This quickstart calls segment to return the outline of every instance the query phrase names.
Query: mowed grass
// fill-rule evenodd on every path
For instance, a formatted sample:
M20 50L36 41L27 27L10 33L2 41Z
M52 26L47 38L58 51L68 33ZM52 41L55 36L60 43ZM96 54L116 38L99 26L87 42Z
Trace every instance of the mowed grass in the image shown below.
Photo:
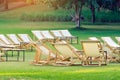
M118 64L111 64L107 66L99 67L84 67L78 66L62 67L46 66L34 66L27 63L29 62L23 62L25 63L19 62L14 62L8 63L9 62L5 63L2 63L1 66L2 68L0 72L0 79L3 80L69 80L67 79L72 80L87 80L85 79L90 80L97 80L95 79L100 80L119 80L120 75L119 74L120 70L119 67L120 65ZM9 67L6 66L8 65Z
M120 64L118 63L111 63L107 65L109 66L95 67L89 67L75 66L63 67L47 66L35 66L30 64L30 62L34 59L35 51L31 52L30 51L26 51L26 61L24 62L0 62L0 80L119 80L120 76ZM115 24L99 25L82 25L83 29L81 30L76 29L74 28L75 24L71 22L25 22L18 20L1 20L0 23L0 34L5 34L16 33L14 34L22 33L26 33L30 35L31 37L33 36L31 32L31 30L44 30L63 29L67 29L73 34L71 35L79 36L79 41L82 40L88 39L88 37L93 36L95 36L99 38L103 36L109 36L113 38L115 41L114 37L116 36L120 36L120 28L119 24ZM73 44L76 48L81 49L81 48L80 44Z
M33 59L34 59L35 51L31 52L32 51L26 51L26 58L25 62L22 62L22 59L20 59L20 62L0 62L0 80L119 80L120 76L120 64L118 63L111 63L107 65L109 66L95 67L90 67L74 66L64 67L46 66L35 66L30 64ZM25 33L29 34L32 38L33 36L30 30L50 30L67 29L73 34L71 35L78 36L79 38L79 43L81 39L82 40L85 40L89 38L87 37L94 36L100 39L100 37L105 36L109 36L113 38L116 41L114 37L116 36L120 36L120 24L109 24L101 25L83 24L82 26L83 30L75 29L74 25L75 26L74 22L31 22L23 21L19 20L22 15L30 13L31 14L45 14L50 13L48 14L56 15L57 13L51 9L45 6L41 5L36 5L38 6L28 6L21 8L16 9L3 12L0 12L0 34L8 34L15 33L13 34ZM74 46L80 50L81 48L80 42L79 44L73 44L73 46ZM16 56L12 57L10 57L11 60L16 59ZM62 15L62 12L58 12L61 13ZM22 56L19 57L22 58Z
M94 36L100 39L100 37L105 36L109 36L113 38L115 40L114 36L115 37L116 36L120 36L120 24L107 24L101 25L103 24L97 25L98 24L94 25L90 24L86 25L88 24L84 24L80 27L84 28L82 30L78 29L75 28L75 23L73 22L31 22L16 20L0 20L0 34L10 34L14 33L16 34L25 33L29 34L33 39L33 36L31 32L31 30L54 30L67 29L73 34L71 35L77 36L79 37L79 41L81 40L88 39L88 37L90 37ZM79 45L74 45L78 48L79 48Z

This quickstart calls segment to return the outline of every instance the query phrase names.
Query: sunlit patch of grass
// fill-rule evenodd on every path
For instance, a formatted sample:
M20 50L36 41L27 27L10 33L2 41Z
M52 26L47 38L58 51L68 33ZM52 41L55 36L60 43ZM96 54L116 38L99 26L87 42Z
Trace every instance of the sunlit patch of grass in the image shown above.
M30 51L26 51L26 61L24 62L0 62L0 80L119 80L120 74L120 67L119 69L120 64L118 63L114 64L110 63L109 65L100 67L87 67L77 66L63 67L47 66L34 66L29 63L34 60L35 51L31 52ZM68 29L71 33L72 35L80 37L79 38L79 43L81 39L82 40L85 40L89 38L87 37L94 36L100 39L100 37L105 36L109 36L113 38L113 40L115 36L119 36L120 34L119 29L120 31L119 23L118 25L114 24L110 25L83 25L81 26L86 29L81 30L77 29L74 28L75 24L71 22L25 22L18 20L1 20L0 23L0 34L5 34L16 33L14 34L22 33L26 33L33 37L31 31L32 30L50 30L57 29L55 30L62 29ZM80 50L81 49L81 45L79 44L71 44L73 45Z

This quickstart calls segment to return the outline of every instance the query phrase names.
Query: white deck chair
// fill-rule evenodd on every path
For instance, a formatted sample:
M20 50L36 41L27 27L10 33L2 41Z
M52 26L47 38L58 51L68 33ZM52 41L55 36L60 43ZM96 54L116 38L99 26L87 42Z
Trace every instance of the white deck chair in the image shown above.
M50 32L52 33L55 38L59 38L61 40L65 40L65 37L61 34L59 30L51 30Z
M0 35L0 40L2 40L5 44L9 45L13 44L5 35L1 34Z
M111 39L113 38L107 37L101 37L101 38L109 48L114 49L120 48L120 45L119 45L115 42Z
M17 34L7 34L7 35L12 42L17 45L20 45L21 40L15 35Z
M120 44L120 37L115 37L119 44Z
M21 46L25 47L26 48L30 48L32 52L33 48L30 44L33 43L34 43L34 42L28 34L18 34L18 35L21 40Z
M116 58L114 59L116 60L112 60L115 61L120 62L120 45L119 45L115 42L111 39L113 38L107 37L101 37L105 44L105 46L106 46L110 49L111 53L111 56Z
M4 50L1 48L15 48L15 46L11 44L12 45L8 45L4 43L0 40L0 50Z
M102 42L100 42L102 46L104 51L106 51L106 53L109 53L108 56L110 53L110 49L108 47L104 46ZM97 41L101 41L96 37L89 37L89 40ZM99 42L98 45L100 45Z
M89 37L89 40L96 41L101 41L96 37ZM102 47L103 45L103 43L101 42ZM98 44L99 46L99 43Z
M53 40L56 39L50 34L51 33L47 30L43 31L40 31L40 32L45 38L46 39L50 40L48 39Z
M56 58L55 57L57 56L47 48L45 46L41 45L39 45L40 50L42 51L43 55L45 55L49 56L49 52L50 53L50 57Z
M18 46L10 44L8 44L8 45L4 43L0 40L0 51L4 53L6 58L6 61L8 61L8 56L9 58L8 53L8 51L12 51L12 55L13 57L13 52L16 51L20 53L20 50L24 51L23 50L25 49L18 48ZM4 58L3 60L5 61Z
M98 41L98 38L94 37L89 37L89 41L90 40Z
M40 30L32 30L33 35L38 39L38 41L44 40L45 38L40 32Z
M33 41L28 34L18 34L18 35L20 38L22 42L29 43L33 42Z
M78 37L77 36L73 36L68 30L60 30L60 33L65 37L71 40L71 43L73 43L72 40L75 39L76 39L76 43L78 43Z
M58 61L56 62L57 64L66 65L75 65L77 61L80 61L81 59L80 51L79 53L74 50L76 49L72 48L74 47L70 45L63 41L64 42L61 41L59 42L53 43L53 47L58 51L56 52L60 52L58 53L62 55L62 61Z
M87 41L81 41L83 52L83 60L82 58L83 62L83 66L86 65L92 65L92 61L93 63L95 61L96 63L96 61L100 63L97 65L101 66L102 62L104 62L105 61L105 65L107 60L106 59L108 58L104 56L104 52L101 45L100 41L97 41L89 40ZM100 44L98 47L98 42ZM101 48L102 49L99 48L100 46ZM104 59L105 59L106 60L104 60Z
M37 51L35 55L35 64L47 64L48 63L52 60L57 60L55 59L62 57L59 55L57 55L57 53L48 48L46 45L40 43L36 43L34 44L33 45L33 46L36 50ZM47 57L47 58L48 59L44 60L41 58L43 55Z

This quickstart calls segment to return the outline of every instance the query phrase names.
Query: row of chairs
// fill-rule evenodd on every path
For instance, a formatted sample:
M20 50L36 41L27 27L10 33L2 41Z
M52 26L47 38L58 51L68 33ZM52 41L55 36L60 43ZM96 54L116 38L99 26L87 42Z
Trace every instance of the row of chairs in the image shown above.
M120 61L120 37L115 37L115 39L116 39L118 43L117 43L110 37L101 37L102 41L103 39L103 44L101 41L103 48L104 46L104 50L106 50L109 54L110 56L115 57L116 57L116 59L119 63ZM89 37L90 40L95 40L93 41L98 40L100 41L98 38L94 37ZM114 60L113 59L113 61L114 61Z
M101 42L103 45L104 46L108 47L111 51L112 49L112 52L115 52L117 49L119 52L120 48L120 44L119 46L120 42L120 37L116 37L114 38L118 41L118 45L111 37L101 37L101 39L102 39L104 43ZM94 37L89 37L90 40L100 40L98 38Z
M29 44L31 45L29 46L34 46L35 47L37 46L33 45L34 41L32 40L28 34L17 34L19 35L13 34L7 34L7 38L5 35L1 34L0 35L0 46L2 51L7 50L5 49L6 47L8 51L8 48L13 50L13 47L15 51L16 47L18 49L19 48L20 50L22 46L20 45L22 44L26 44L24 45ZM51 34L51 33L48 32L50 31L42 31L42 34L38 32L36 31L32 31L36 38L38 38L38 41L41 41L45 39L47 40L51 38L54 39L56 39L55 35L54 38ZM70 32L68 30L64 30L62 31L61 29L61 33L62 32L66 34L68 34L68 36L63 35L65 36L60 36L59 34L59 38L70 38L71 39L75 37L73 36L72 36ZM43 52L48 55L50 51L50 49L48 49L45 45L43 46L44 45L39 45L39 49L42 49L42 53ZM37 32L37 34L35 33Z
M39 30L33 30L32 32L38 40L45 40L43 39L47 40L46 39L50 40L54 40L58 39L63 40L70 41L70 43L79 43L78 42L78 37L77 36L73 36L68 30L49 30L51 31L47 30L43 30L45 31ZM75 41L73 42L73 39L75 39Z
M20 45L20 41L19 43L17 36L14 34L10 34L6 35L10 38L7 38L5 35L1 34L0 35L0 48L2 56L1 54L0 59L3 61L5 61L4 59L2 59L1 55L2 57L5 53L6 56L6 61L9 61L8 60L8 51L12 51L12 55L14 51L16 52L17 50L17 61L19 61L19 55L22 50L23 54L23 61L25 61L25 49L22 49Z
M20 34L18 35L21 41L20 43L19 41L19 45L22 41L23 44L26 43L32 46L36 49L36 54L34 63L45 64L51 63L52 61L58 64L62 64L73 65L73 63L75 63L74 59L80 59L78 60L82 61L83 65L87 65L92 63L92 60L96 60L99 61L99 65L101 65L102 62L105 62L106 64L106 58L103 50L101 46L101 48L99 48L98 47L98 43L101 44L99 41L92 41L94 40L87 41L89 40L85 41L81 41L83 48L83 50L78 50L71 45L66 42L65 40L59 41L56 42L51 44L57 51L52 50L49 48L43 43L42 44L42 40L47 39L45 40L49 40L50 38L51 32L48 36L49 31L45 31L43 34L43 31L38 30L38 31L35 30L33 31L32 32L37 39L38 39L37 42L35 42L28 36L30 35L24 34ZM47 56L47 59L42 61L40 57L42 53L43 55ZM15 39L15 35L14 33L14 37L12 33L12 37L11 37L12 42L16 41L16 43L18 39ZM4 41L4 40L5 38L2 39L1 37L0 40L2 40L2 41L7 42L8 40ZM56 30L57 34L55 35L57 35L59 31L57 32ZM9 37L10 39L10 34L8 35ZM98 57L96 58L91 58L93 57ZM99 54L102 53L102 56ZM104 61L102 60L104 57ZM99 46L100 47L100 45Z

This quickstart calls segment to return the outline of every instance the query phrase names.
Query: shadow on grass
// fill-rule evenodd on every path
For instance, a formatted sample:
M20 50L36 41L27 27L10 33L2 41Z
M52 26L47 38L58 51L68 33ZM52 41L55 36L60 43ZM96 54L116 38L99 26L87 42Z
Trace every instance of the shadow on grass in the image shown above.
M83 27L79 28L72 28L68 30L75 31L120 31L120 28L116 29L108 28L110 27L106 28L100 28L102 29L98 28L86 28Z

